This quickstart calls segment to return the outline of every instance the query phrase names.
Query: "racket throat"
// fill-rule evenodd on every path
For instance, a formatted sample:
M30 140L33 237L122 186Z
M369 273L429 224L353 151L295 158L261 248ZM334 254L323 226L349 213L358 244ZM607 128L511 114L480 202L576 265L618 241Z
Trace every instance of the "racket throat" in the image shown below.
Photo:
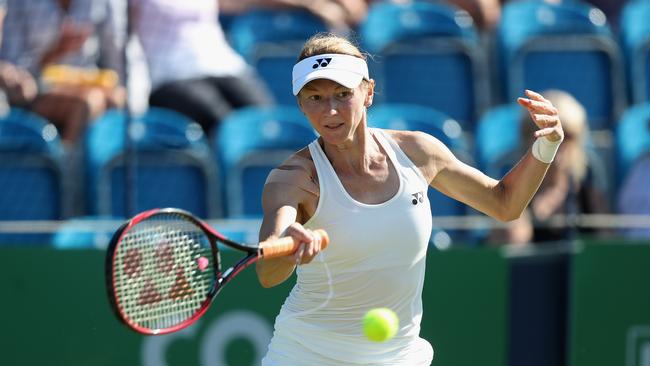
M233 269L233 267L229 268L224 272L222 276L219 277L218 282L221 283L224 281L224 278L228 278L228 276L232 273Z

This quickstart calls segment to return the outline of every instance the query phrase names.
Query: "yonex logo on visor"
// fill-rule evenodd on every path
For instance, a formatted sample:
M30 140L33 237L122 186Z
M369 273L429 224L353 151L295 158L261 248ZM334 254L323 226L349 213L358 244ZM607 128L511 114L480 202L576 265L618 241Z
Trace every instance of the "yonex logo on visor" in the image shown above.
M368 68L365 60L358 57L342 54L322 54L306 58L297 63L293 68L292 76L293 94L297 95L302 88L308 83L313 80L320 79L328 79L336 82L348 88L356 88L364 78L369 80Z
M322 58L320 59L316 59L316 63L311 67L314 69L321 67L326 67L331 62L332 58Z

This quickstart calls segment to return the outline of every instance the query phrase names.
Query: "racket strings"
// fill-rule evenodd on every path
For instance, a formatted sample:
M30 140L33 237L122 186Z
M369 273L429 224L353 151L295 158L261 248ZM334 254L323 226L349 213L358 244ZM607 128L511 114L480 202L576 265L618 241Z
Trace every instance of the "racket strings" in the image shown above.
M155 330L168 328L179 324L193 317L203 306L209 298L208 294L213 288L215 277L213 264L199 269L200 258L206 258L212 263L212 253L209 241L204 232L193 223L179 217L166 217L155 216L133 226L122 239L115 258L114 268L115 296L122 311L129 321L141 327Z

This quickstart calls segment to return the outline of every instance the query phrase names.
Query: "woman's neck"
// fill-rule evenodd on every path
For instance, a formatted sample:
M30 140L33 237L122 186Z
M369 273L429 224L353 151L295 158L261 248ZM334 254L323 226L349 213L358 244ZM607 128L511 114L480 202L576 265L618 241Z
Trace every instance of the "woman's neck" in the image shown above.
M360 124L355 132L353 139L350 143L339 146L327 143L321 140L324 151L337 173L344 174L364 175L369 173L373 169L373 165L382 160L383 155L369 128L364 124Z

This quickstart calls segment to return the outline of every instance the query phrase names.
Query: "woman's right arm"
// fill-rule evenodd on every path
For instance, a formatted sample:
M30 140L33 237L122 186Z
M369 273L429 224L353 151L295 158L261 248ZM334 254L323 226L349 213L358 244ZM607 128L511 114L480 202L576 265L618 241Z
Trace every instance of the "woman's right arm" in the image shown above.
M285 281L292 273L298 264L305 264L310 262L321 249L321 244L319 240L315 240L312 231L305 228L301 225L304 219L301 208L306 201L314 198L314 191L303 169L295 170L288 170L280 168L272 171L265 185L262 197L262 201L264 216L259 236L260 241L289 236L302 243L300 247L293 255L270 259L261 259L255 264L258 278L262 286L267 288L275 286Z

